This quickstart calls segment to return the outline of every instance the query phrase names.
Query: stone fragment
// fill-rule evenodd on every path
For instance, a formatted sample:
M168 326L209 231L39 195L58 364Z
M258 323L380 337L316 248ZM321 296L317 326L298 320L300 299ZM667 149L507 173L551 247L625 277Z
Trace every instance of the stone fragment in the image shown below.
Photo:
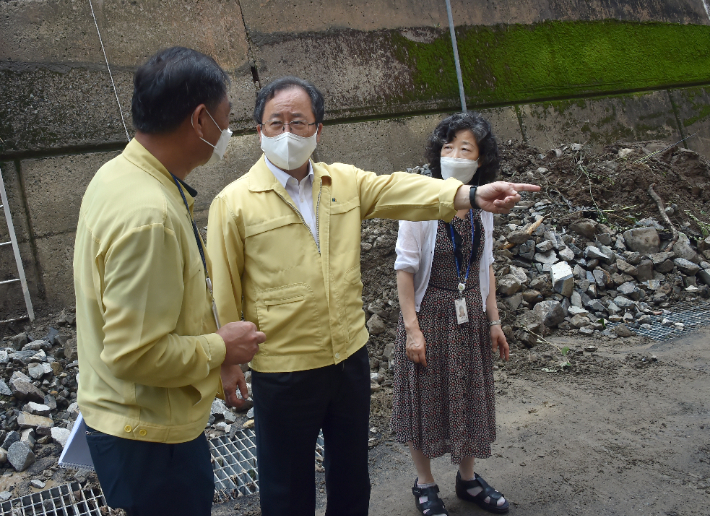
M573 274L576 279L585 279L586 277L586 270L581 266L577 264L578 265L575 265L573 270Z
M699 272L700 266L684 258L674 258L673 262L684 275L693 276Z
M44 482L38 479L34 479L30 481L30 484L34 487L38 489L42 489L46 486L46 482Z
M688 237L683 233L679 233L679 238L673 246L673 252L676 257L685 259L693 262L697 264L700 260L696 252L691 245Z
M526 242L530 239L530 235L526 231L520 230L518 231L513 231L507 235L507 241L514 244L518 245L522 244Z
M616 261L617 268L623 273L633 276L636 276L638 273L638 269L626 261L618 258Z
M387 359L387 360L391 360L393 355L394 349L394 344L390 342L385 347L383 351L383 357Z
M566 248L561 249L558 253L559 258L567 262L569 262L573 261L575 256L573 251L568 247L564 247Z
M610 313L615 314L621 311L620 307L617 306L613 301L609 301L607 304L607 311Z
M618 156L621 160L626 158L634 152L634 150L629 148L623 148L618 150Z
M612 235L609 233L603 232L605 233L600 233L596 235L596 241L600 244L606 246L610 246L612 242Z
M48 416L51 412L50 406L45 405L34 402L30 402L24 406L23 410L32 414L40 416Z
M48 341L44 340L35 340L25 345L22 349L23 351L32 350L34 351L47 350L51 349L51 345Z
M524 301L531 305L543 300L543 296L539 291L535 290L526 290L522 292L522 297Z
M519 292L509 297L503 299L510 307L511 309L516 310L521 304L523 300L523 294Z
M570 298L570 302L572 306L580 307L581 309L582 305L583 307L582 300L580 293L576 291L575 291L571 294Z
M42 416L34 415L27 412L21 411L17 419L18 424L21 429L30 428L35 428L42 427L51 428L53 425L53 420L50 418Z
M643 227L631 229L623 233L624 239L627 247L633 251L643 254L650 254L659 252L660 240L657 230L651 227Z
M523 243L519 247L519 251L518 255L521 257L531 261L533 260L535 253L535 240L529 239Z
M511 274L507 274L501 278L497 281L497 290L499 294L506 297L510 296L516 293L520 290L522 285L520 281L515 276Z
M51 427L51 437L54 441L58 443L64 448L65 447L71 433L69 429L58 427Z
M16 350L22 349L25 345L29 343L29 338L26 332L22 332L12 337L9 342L11 347Z
M0 464L5 464L7 461L7 450L3 449L5 448L0 448Z
M587 246L584 251L584 258L589 261L595 259L599 260L606 259L606 256L602 253L600 249L595 246Z
M511 265L509 274L513 276L523 285L528 283L529 279L524 268Z
M546 240L536 245L536 250L540 253L546 253L551 250L553 250L555 246L552 241L548 240Z
M29 449L34 449L35 443L36 441L35 436L35 432L33 428L27 428L21 432L21 439L20 441L25 443L31 448Z
M594 238L596 233L597 223L590 219L582 218L584 219L579 219L570 225L570 230L571 230L585 237L590 240Z
M22 373L23 378L14 376L20 372L16 370L10 381L10 387L13 396L22 401L26 400L33 401L40 403L44 400L44 395L41 390L34 386L29 379Z
M11 445L8 451L8 459L11 465L19 472L23 471L30 467L35 461L35 455L27 444L19 441Z
M537 262L544 264L553 264L559 261L556 254L554 250L551 250L545 253L535 253L533 259Z
M570 320L570 325L574 328L578 329L584 327L589 326L591 323L590 319L585 315L581 314L578 314L573 316Z
M64 344L63 348L65 357L68 362L74 361L78 359L76 338L72 337Z
M567 262L563 261L552 265L551 270L551 279L553 290L564 297L568 297L572 294L574 287L574 278L572 269Z
M710 285L710 270L706 269L705 269L698 271L698 277L701 281L707 285Z
M618 336L621 337L630 337L635 335L635 332L634 332L628 328L629 327L624 324L620 324L616 326L611 330Z
M600 287L605 288L612 283L611 276L606 270L601 269L597 268L593 272L594 279L596 284Z
M44 375L44 369L42 364L37 363L33 363L28 366L28 370L29 376L35 380L40 380Z
M582 314L588 314L589 312L585 309L581 307L573 306L573 305L568 308L568 314L572 316Z
M623 296L616 296L613 301L619 307L623 309L634 307L636 306L635 302Z
M5 382L1 380L0 381L0 395L7 396L12 396L12 392Z
M8 491L3 491L1 492L0 493L0 501L6 501L12 498L12 493Z
M368 331L373 335L378 335L386 331L387 328L385 323L379 315L373 314L367 322Z
M566 313L562 306L558 301L550 300L546 300L536 304L533 310L534 313L538 314L544 325L548 327L555 327L566 318Z
M637 281L641 282L651 280L653 279L653 264L652 260L648 259L643 259L638 263L637 268L638 272L636 276Z
M3 449L8 450L13 443L20 441L21 437L20 433L16 431L10 431L6 436L3 442L2 447Z

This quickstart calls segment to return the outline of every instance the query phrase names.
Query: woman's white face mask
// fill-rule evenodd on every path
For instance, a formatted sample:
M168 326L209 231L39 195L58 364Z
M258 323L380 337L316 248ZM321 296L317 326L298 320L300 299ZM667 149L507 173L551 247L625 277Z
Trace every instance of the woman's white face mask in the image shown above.
M462 158L440 157L440 167L442 178L447 179L451 177L457 179L463 183L468 184L474 176L478 168L478 160L471 160Z
M261 147L269 161L282 170L293 170L298 168L307 162L317 145L317 139L318 131L310 137L302 137L289 132L283 132L274 137L268 137L261 133Z

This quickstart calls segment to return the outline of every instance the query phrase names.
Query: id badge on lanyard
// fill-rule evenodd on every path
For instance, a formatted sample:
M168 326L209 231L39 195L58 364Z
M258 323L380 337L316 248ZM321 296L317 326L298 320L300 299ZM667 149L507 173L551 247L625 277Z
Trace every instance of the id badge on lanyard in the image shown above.
M475 235L475 229L472 212L470 209L469 212L472 234L471 249L471 254L463 281L461 281L461 270L456 253L456 245L453 225L449 223L450 234L454 252L454 257L456 266L457 276L459 281L458 286L460 297L454 300L455 310L457 320L457 324L461 325L469 322L466 300L464 294L472 260L473 260Z
M189 210L189 206L186 199L184 192L177 177L171 174L177 187L180 192L192 224L194 234L197 243L204 269L205 273L206 286L210 295L212 306L212 310L217 329L221 328L216 303L214 299L212 283L209 276L207 268L205 254L196 224Z

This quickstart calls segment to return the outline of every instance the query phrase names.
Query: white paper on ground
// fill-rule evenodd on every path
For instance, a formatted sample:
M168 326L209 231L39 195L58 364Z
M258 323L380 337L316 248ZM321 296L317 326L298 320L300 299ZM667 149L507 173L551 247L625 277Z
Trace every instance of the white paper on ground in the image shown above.
M66 468L73 468L94 470L93 462L90 453L86 436L86 425L81 414L80 414L75 422L68 440L63 450L59 460L59 466Z

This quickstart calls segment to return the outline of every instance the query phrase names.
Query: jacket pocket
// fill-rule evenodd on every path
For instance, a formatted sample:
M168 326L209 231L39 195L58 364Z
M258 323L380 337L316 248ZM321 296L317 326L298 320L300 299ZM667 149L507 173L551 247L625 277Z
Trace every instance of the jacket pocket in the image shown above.
M256 305L259 330L266 334L266 342L260 346L260 353L267 355L289 355L319 352L322 341L322 334L320 326L323 322L318 311L314 293L308 284L292 284L285 286L261 291L257 293L257 301Z
M349 340L352 342L362 330L365 324L365 314L363 308L362 295L363 285L361 277L360 265L357 264L346 271L345 275L346 287L344 290L345 294L343 303L346 314L345 314L348 325Z

